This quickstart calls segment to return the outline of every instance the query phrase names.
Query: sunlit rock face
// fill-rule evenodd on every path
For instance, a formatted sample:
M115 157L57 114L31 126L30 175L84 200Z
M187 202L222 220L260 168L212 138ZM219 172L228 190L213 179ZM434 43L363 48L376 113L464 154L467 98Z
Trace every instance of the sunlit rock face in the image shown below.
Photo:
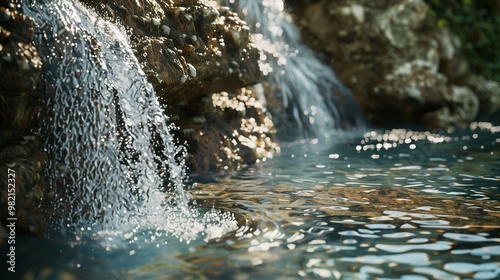
M255 93L250 88L243 88L237 90L217 93L184 102L175 108L174 120L181 128L177 133L179 138L191 144L187 147L189 154L188 161L193 171L200 172L227 170L236 170L244 165L267 160L280 151L275 138L275 128L272 120L266 113L262 105L258 100ZM197 112L196 116L192 112Z
M41 63L33 44L34 25L30 19L18 11L15 6L6 1L0 1L0 170L0 222L5 225L7 218L12 216L8 211L8 184L14 183L15 187L16 200L15 204L16 230L19 234L40 234L46 226L42 216L36 207L44 197L44 190L47 184L42 175L45 164L45 156L38 138L28 132L34 125L33 118L39 105L35 89L39 81L39 75L41 71Z
M498 85L472 75L467 68L467 62L458 56L459 47L450 33L443 29L438 30L427 5L421 0L374 1L364 0L318 1L288 0L289 6L296 15L296 21L301 27L304 40L315 49L323 53L345 84L352 89L368 120L374 125L423 124L429 127L443 127L463 124L474 119L480 110L492 112L499 108L498 97L500 93Z

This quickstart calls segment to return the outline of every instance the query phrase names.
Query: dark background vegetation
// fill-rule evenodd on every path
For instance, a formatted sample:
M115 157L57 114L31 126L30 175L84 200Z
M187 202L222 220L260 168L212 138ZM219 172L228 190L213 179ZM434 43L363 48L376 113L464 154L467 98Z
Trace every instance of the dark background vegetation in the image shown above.
M438 26L447 27L457 36L461 43L462 47L462 54L466 57L469 62L470 69L477 74L483 75L484 77L500 82L500 0L424 0L430 5L437 20Z

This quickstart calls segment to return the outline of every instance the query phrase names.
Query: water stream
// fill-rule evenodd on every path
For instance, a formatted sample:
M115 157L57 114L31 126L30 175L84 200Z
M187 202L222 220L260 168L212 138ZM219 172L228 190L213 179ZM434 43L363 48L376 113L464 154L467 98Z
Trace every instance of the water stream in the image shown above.
M326 139L339 136L353 130L366 129L365 121L352 93L340 82L334 72L318 58L316 54L301 42L300 33L285 10L283 0L256 1L252 0L229 0L225 2L232 7L249 26L253 34L252 39L261 51L261 58L260 67L266 79L269 94L267 99L281 99L282 106L276 106L276 102L271 100L275 105L269 109L278 128L289 132L291 123L298 129L299 135L294 136Z
M47 140L46 146L49 157L48 175L54 198L53 226L76 234L79 240L84 236L95 237L96 232L134 239L136 231L152 229L162 231L184 240L194 240L199 233L208 234L204 231L210 226L212 235L216 221L205 223L215 212L209 212L205 218L194 208L188 206L188 197L184 191L186 177L183 159L185 155L184 147L175 143L164 113L133 52L124 29L98 16L76 1L35 1L23 2L23 10L29 16L33 17L37 25L36 39L39 53L44 63L44 80L47 91L53 95L46 98L46 120L41 132ZM221 233L235 226L230 217L219 217Z

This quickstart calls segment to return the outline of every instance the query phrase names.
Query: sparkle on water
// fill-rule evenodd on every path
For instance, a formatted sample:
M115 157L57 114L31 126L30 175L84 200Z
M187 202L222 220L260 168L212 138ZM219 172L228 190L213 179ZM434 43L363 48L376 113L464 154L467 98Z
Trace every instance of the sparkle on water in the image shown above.
M153 230L125 237L154 240L158 242L133 243L120 248L108 251L91 243L74 247L66 241L47 240L34 242L25 240L18 242L31 249L20 256L35 273L50 272L55 275L84 273L88 279L111 277L119 279L179 279L187 278L224 279L454 279L498 279L500 275L500 153L500 127L487 123L474 123L467 129L444 132L423 132L407 129L368 132L362 137L324 147L305 141L285 145L280 156L221 178L196 177L197 185L188 191L200 209L208 209L214 206L235 216L238 228L204 242L199 239L187 244ZM40 259L40 254L52 257ZM367 145L374 148L359 149Z

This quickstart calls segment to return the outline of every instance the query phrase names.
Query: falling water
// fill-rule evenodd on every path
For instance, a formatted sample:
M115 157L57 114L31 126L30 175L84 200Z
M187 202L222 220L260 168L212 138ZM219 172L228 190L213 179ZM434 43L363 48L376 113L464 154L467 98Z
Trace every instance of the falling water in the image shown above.
M193 239L201 232L210 235L222 234L235 228L234 218L212 211L202 217L198 210L188 206L188 198L183 189L186 179L184 163L185 149L175 143L162 108L133 53L124 30L111 22L101 18L78 2L69 0L26 1L21 5L25 13L33 18L37 26L36 39L38 51L44 62L44 81L47 94L46 103L45 126L41 132L47 140L46 146L50 159L48 170L54 205L54 223L56 227L78 232L118 232L122 237L129 238L140 229L160 230L185 240Z
M265 0L261 1L249 0L230 0L225 2L235 7L241 18L245 20L252 31L254 41L261 50L261 68L271 86L270 93L281 95L283 106L285 112L278 112L271 107L270 110L278 126L289 121L295 122L301 131L308 137L328 138L349 129L364 129L365 121L351 92L339 81L334 72L317 58L313 51L302 43L298 30L291 21L290 17L284 10L284 0ZM279 120L280 116L286 120Z

